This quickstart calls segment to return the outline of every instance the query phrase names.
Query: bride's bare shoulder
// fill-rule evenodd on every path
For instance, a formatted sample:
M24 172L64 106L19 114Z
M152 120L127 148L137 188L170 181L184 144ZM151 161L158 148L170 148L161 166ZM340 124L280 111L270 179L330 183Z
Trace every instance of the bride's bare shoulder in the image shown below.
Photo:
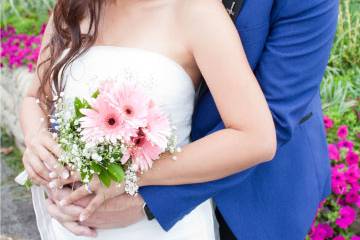
M177 0L176 2L179 15L179 16L183 18L183 20L196 18L198 18L196 19L205 18L204 20L208 20L207 18L213 17L216 16L228 17L227 14L226 10L221 1L222 0Z
M213 36L218 33L224 36L238 36L236 29L233 23L221 1L222 0L180 0L177 2L178 6L178 24L184 34L185 34L190 38L194 39L197 41L212 41L206 38Z

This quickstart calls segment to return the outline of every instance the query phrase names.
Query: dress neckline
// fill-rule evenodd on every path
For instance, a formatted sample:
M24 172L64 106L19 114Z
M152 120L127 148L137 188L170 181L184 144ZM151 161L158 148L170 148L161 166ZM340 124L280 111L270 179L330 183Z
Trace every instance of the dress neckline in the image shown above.
M186 78L191 82L194 92L195 90L194 82L188 72L184 69L185 68L173 59L161 53L155 51L149 50L143 48L131 47L127 47L111 45L93 45L87 50L98 49L115 49L128 51L145 53L146 54L152 55L161 59L168 62L169 63L175 67L186 76Z

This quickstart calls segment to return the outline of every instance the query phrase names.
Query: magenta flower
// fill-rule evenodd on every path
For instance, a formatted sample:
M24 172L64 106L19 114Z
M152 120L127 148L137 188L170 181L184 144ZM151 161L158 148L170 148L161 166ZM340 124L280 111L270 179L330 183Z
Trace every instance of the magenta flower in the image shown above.
M345 237L341 236L337 236L332 239L334 240L346 240Z
M345 125L341 125L338 129L337 134L340 140L341 139L346 139L346 138L348 135L348 127Z
M352 236L350 240L360 240L360 236L355 235L353 236Z
M346 229L355 221L356 217L356 211L352 208L348 206L345 206L341 208L339 212L340 216L336 221L336 223L340 228L345 229Z
M0 29L1 39L1 54L0 67L6 66L10 68L18 67L23 66L28 66L29 71L33 71L39 54L42 35L41 33L39 36L22 34L17 34L14 28L8 27L4 29Z
M346 156L346 162L350 165L358 165L359 163L359 155L356 153L352 151L349 151Z
M357 183L359 181L360 175L360 171L358 166L356 165L351 165L345 173L346 179L347 182L352 183Z
M359 181L355 181L357 182L350 183L351 187L351 190L354 191L360 191L360 182Z
M333 127L334 125L334 123L332 119L325 115L323 119L324 123L326 129L329 129Z
M314 240L323 240L332 237L334 233L334 231L329 224L324 224L320 223L311 230L313 230L310 235L311 239Z
M359 196L358 191L350 190L352 191L349 191L346 195L345 199L347 203L352 204L358 203L356 202L359 200Z
M342 140L340 141L339 141L337 145L339 149L340 149L344 148L350 150L348 151L353 151L354 145L355 144L351 141L346 140Z
M41 27L40 33L43 34L44 34L44 33L46 29L46 24L43 24Z
M343 182L332 182L331 187L334 194L340 195L344 194L347 190L347 185L345 181Z
M344 194L346 192L347 188L346 180L344 172L340 171L339 170L338 168L334 167L332 169L332 174L331 179L332 179L331 183L331 187L333 192L338 195Z
M334 144L328 144L328 147L329 157L332 161L333 160L337 161L340 160L340 154L338 149L336 145Z
M345 167L345 164L341 163L337 164L332 167L333 170L344 171Z

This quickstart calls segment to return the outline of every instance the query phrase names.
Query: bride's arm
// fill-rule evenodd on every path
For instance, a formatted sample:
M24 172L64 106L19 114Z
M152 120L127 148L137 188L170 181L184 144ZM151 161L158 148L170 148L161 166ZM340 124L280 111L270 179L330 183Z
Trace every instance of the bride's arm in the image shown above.
M177 154L177 161L172 160L172 155L167 155L155 162L152 169L140 176L140 185L173 185L204 182L222 178L243 170L273 158L276 150L276 134L271 114L262 91L249 65L237 31L220 2L211 0L188 1L187 6L183 9L182 24L189 48L192 52L196 62L208 85L225 126L225 129L214 133L183 147L182 152Z
M37 93L40 86L40 81L39 76L42 76L45 65L43 65L34 76L34 78L22 102L20 114L20 121L25 141L26 148L22 159L25 169L33 183L47 186L51 179L49 175L51 170L57 172L58 175L64 173L68 175L68 172L59 165L57 161L57 157L60 153L60 149L48 131L48 118L40 106L42 104L38 98ZM37 66L39 69L39 64L49 57L49 50L44 48L49 43L53 27L52 17L51 16L43 36L42 45ZM51 94L49 86L47 89L48 97Z

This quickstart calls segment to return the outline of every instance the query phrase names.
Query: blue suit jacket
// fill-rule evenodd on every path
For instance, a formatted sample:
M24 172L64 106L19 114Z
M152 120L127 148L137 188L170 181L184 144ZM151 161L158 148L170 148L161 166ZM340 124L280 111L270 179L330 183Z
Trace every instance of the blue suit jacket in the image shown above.
M245 0L243 8L236 22L248 59L255 73L270 106L276 126L278 145L277 154L273 160L226 178L208 183L173 186L153 186L140 189L140 193L163 228L167 230L201 203L212 197L233 233L240 239L303 240L313 220L318 204L330 193L330 171L319 91L320 84L328 59L336 27L338 8L338 0ZM196 140L224 127L210 92L205 92L198 102L193 119L192 139Z

